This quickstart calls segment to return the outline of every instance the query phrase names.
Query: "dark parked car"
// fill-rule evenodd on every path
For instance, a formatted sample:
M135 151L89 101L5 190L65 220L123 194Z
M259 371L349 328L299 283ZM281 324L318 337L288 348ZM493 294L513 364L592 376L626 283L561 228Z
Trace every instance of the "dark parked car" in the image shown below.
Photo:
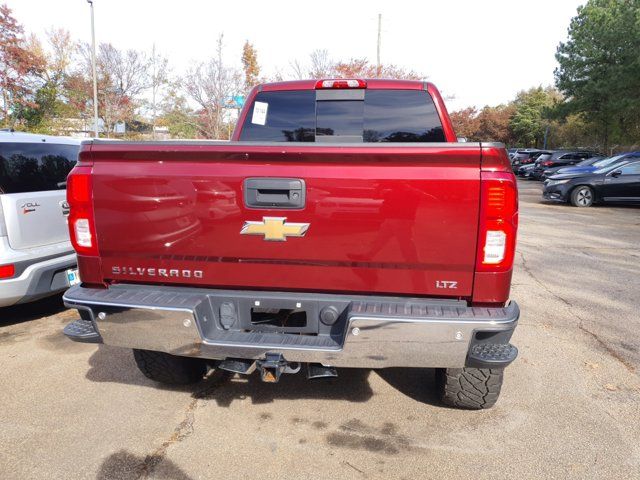
M517 176L530 179L532 178L532 172L536 164L532 163L525 165L521 165L518 169Z
M558 173L573 172L591 172L603 167L611 163L610 158L606 158L602 156L595 156L577 163L575 166L559 166L547 168L543 171L543 179L547 178ZM609 162L600 164L602 160L606 160Z
M537 149L521 149L516 152L511 162L512 166L513 172L517 174L519 168L523 165L532 164L538 156L542 154L544 151Z
M563 173L554 175L545 181L543 195L545 199L568 202L577 207L587 207L599 202L611 202L640 203L640 152L636 152L624 156L622 160L591 172L581 173Z
M561 150L560 151L546 152L540 155L535 161L535 167L532 173L533 178L540 180L545 178L544 171L546 169L556 167L564 167L577 164L584 160L597 156L602 157L602 155L596 152L584 150L577 150L573 151Z
M548 178L555 174L574 173L576 174L581 173L585 174L590 173L602 168L606 167L615 163L619 163L627 157L630 156L632 157L637 154L634 152L626 153L606 158L596 157L586 160L574 166L564 167L556 167L552 169L544 170L545 177Z

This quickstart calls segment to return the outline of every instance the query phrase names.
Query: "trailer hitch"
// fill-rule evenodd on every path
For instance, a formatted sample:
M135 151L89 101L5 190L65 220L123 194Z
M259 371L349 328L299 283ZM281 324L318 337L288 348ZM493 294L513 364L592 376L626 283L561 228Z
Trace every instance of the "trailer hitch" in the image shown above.
M297 373L301 367L299 363L288 363L280 353L267 353L264 360L257 360L256 364L260 372L262 382L273 383L277 383L279 380L282 373Z

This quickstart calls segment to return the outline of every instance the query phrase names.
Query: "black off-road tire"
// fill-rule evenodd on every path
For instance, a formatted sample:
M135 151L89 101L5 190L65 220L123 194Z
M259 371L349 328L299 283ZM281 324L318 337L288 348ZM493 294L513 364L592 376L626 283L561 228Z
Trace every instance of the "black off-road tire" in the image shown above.
M146 350L134 349L133 352L135 361L140 371L148 378L164 384L182 385L195 383L201 381L207 372L207 364L205 360L195 358L176 356L162 352Z
M570 202L573 206L582 208L589 207L593 205L595 198L594 190L590 187L585 185L581 185L576 187L571 191L570 198Z
M439 396L444 404L458 408L478 410L491 408L498 399L503 381L503 375L504 369L483 369L466 367L459 369L437 369L436 378Z

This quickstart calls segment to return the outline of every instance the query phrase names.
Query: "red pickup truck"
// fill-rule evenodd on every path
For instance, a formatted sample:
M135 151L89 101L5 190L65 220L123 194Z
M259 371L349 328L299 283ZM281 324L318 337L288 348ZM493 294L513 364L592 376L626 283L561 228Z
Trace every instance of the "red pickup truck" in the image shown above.
M79 310L81 318L64 328L70 339L132 348L138 366L148 378L167 383L190 383L211 375L260 373L262 380L275 383L282 375L305 370L309 378L334 377L337 367L371 368L402 367L436 367L437 387L445 404L474 409L491 407L499 396L504 368L517 357L517 349L509 343L520 313L517 304L509 299L518 217L517 186L502 144L458 143L441 96L432 84L414 81L349 79L272 83L258 86L250 93L231 141L128 142L95 140L83 144L79 162L68 177L69 226L82 282L65 293L65 305Z

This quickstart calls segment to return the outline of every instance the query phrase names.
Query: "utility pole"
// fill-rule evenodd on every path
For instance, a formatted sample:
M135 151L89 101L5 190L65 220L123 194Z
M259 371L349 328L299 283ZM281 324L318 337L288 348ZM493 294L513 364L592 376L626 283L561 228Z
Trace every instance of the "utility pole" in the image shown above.
M382 15L378 13L378 25L377 46L377 58L376 77L379 77L381 72L380 50L381 44L381 21Z
M156 138L156 91L157 87L156 68L156 60L155 41L152 46L152 139L155 140Z
M97 84L96 61L96 49L95 36L94 15L94 11L93 0L86 0L90 4L91 18L91 25L92 47L92 64L93 86L93 93L94 115L94 134L97 139L99 137L98 126L98 105Z

